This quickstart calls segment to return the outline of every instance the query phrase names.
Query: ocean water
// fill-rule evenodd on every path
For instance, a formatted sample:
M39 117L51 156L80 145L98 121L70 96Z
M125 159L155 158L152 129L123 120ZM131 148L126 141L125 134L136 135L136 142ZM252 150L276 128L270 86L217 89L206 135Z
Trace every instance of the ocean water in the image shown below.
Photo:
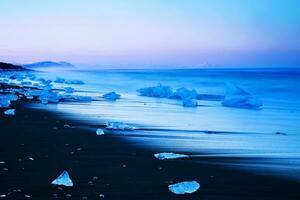
M217 164L253 172L300 180L300 69L190 69L188 70L113 70L58 72L43 72L37 73L38 76L53 80L57 77L82 80L86 84L74 86L78 94L91 96L97 98L107 92L115 91L121 95L121 99L114 102L105 101L101 99L87 103L70 103L65 102L53 105L32 105L33 107L52 110L72 119L80 120L92 125L102 125L109 121L116 121L136 125L140 130L127 132L117 131L113 133L118 135L127 142L141 147L154 149L158 152L166 151L184 153L199 157L204 156L233 157L239 158L228 162L218 162ZM185 87L191 89L196 89L199 94L225 95L226 85L229 83L239 86L264 102L262 109L257 110L223 107L221 101L199 100L199 106L195 108L186 108L181 105L181 101L170 99L165 99L139 96L136 90L143 87L155 86L159 84L170 86L174 89ZM55 87L64 87L64 84L56 84Z

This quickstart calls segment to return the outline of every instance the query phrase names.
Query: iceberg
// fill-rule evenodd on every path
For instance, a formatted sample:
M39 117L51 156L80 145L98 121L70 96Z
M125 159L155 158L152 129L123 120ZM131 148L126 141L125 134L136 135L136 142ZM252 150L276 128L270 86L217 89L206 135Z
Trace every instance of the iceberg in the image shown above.
M160 153L154 154L154 157L160 160L172 159L183 158L187 158L190 156L183 154L178 154L170 152L162 152L164 153Z
M96 134L99 135L104 135L105 134L103 130L99 128L96 130Z
M234 96L230 97L225 97L224 101L222 103L223 106L230 107L242 108L253 109L259 109L263 105L261 101L258 99L254 97L248 96Z
M222 105L228 107L242 108L251 109L260 109L263 104L262 103L259 99L253 96L249 93L241 88L233 85L232 84L228 84L227 87L226 95L223 101L222 100Z
M67 171L63 171L62 174L53 181L52 182L51 184L56 185L61 185L69 187L72 187L73 185L73 184L72 180L71 180L69 175Z
M122 130L129 130L131 131L136 129L136 127L131 125L120 122L108 122L106 123L106 127L107 129Z
M168 98L172 96L173 95L173 91L171 87L169 86L165 86L160 85L153 87L149 87L138 89L137 92L139 92L141 96L153 97L164 98Z
M198 182L194 181L183 181L185 182L181 182L174 184L168 186L168 187L171 192L175 194L188 194L196 192L200 187L200 184Z
M5 111L4 114L7 115L15 115L15 109L9 109Z
M107 100L112 101L114 101L120 98L120 95L114 92L110 92L105 94L102 96L102 97Z

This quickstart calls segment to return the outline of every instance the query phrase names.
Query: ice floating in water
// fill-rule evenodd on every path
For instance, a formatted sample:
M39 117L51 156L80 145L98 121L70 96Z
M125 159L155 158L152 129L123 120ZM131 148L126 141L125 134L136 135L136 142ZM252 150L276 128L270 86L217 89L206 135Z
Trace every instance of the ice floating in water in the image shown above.
M58 77L57 77L54 82L57 83L65 83L65 79Z
M185 107L194 107L198 106L197 100L198 94L196 90L191 90L184 88L178 88L174 93L172 89L170 86L166 86L158 85L159 86L143 88L137 90L140 94L142 96L155 97L159 98L163 98L178 99L182 100L182 105Z
M186 182L182 182L174 184L168 186L169 190L175 194L188 194L192 193L196 191L200 188L200 184L198 182L194 181L184 181Z
M3 113L6 115L15 115L15 109L10 109L8 110L7 110Z
M60 99L61 98L59 94L55 92L45 90L40 94L39 98L40 100L43 104L47 104L49 102L54 103L58 103Z
M99 135L104 135L105 134L103 130L99 128L96 130L96 134Z
M159 85L154 87L150 87L142 88L137 90L140 94L142 96L154 97L163 98L168 98L172 96L173 95L173 91L171 87L169 86L165 86Z
M154 154L154 157L160 160L172 159L183 158L187 158L190 156L183 154L178 154L170 152L171 153L165 152L161 153Z
M73 96L76 101L83 102L91 102L92 100L93 99L89 96L80 96L76 95L78 96Z
M241 88L240 88L231 84L227 85L227 90L225 98L222 103L223 106L230 107L242 108L253 109L258 109L263 105L261 101L255 97L251 96L252 95Z
M108 122L106 123L106 127L107 129L122 130L135 130L136 128L136 127L131 125L120 122Z
M114 101L120 98L120 95L114 92L110 92L105 94L104 93L103 98L107 100Z
M196 90L192 89L194 90L190 90L185 88L180 88L176 90L177 91L173 93L172 98L179 99L197 99L198 94Z
M70 87L65 87L64 90L66 93L73 93L74 92L74 88Z
M182 105L185 107L197 107L198 105L198 103L196 99L185 98L184 100L183 98Z
M230 107L244 108L253 109L258 109L263 105L261 101L258 99L254 97L248 96L233 96L231 97L226 97L222 103L223 106Z
M60 185L72 187L73 185L73 184L72 180L71 180L69 175L67 171L63 171L61 175L53 181L52 182L51 184L56 185Z
M80 85L84 84L84 82L80 80L66 80L65 83L68 84L73 84Z
M250 93L249 93L243 89L231 83L227 83L226 86L226 96L233 96L240 95L244 96L246 95L250 95Z

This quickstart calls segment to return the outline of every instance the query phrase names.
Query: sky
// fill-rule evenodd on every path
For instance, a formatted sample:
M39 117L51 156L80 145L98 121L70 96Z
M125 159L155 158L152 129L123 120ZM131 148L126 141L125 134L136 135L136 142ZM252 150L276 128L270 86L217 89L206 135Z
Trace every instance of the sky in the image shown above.
M0 0L0 60L15 63L28 63L46 60L61 61L66 61L80 65L95 66L136 66L142 68L147 66L158 67L263 67L300 67L300 0L104 0Z

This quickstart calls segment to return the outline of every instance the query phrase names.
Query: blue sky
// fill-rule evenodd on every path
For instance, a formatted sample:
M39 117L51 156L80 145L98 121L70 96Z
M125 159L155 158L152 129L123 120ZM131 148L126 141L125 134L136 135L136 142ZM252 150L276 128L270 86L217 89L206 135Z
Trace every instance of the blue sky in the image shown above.
M300 0L159 0L47 0L0 0L0 57L2 61L26 63L44 60L63 60L79 64L96 65L152 66L173 66L196 67L206 66L245 67L291 67L300 66L300 21Z

